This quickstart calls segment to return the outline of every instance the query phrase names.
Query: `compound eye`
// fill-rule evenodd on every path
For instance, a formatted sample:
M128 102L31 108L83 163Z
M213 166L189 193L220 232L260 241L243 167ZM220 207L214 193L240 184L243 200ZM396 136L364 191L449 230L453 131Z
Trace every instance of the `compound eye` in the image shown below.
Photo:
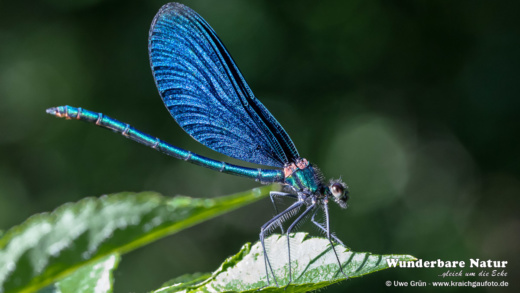
M343 195L344 191L344 187L339 183L335 183L330 186L330 190L333 196L337 198L341 197Z

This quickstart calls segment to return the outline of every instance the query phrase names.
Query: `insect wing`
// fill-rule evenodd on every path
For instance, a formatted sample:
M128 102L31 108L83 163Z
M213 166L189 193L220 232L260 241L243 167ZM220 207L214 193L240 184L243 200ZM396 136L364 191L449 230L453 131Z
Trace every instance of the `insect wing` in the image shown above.
M233 60L218 37L208 23L194 11L184 5L176 3L170 3L163 6L153 20L149 35L149 51L151 66L156 84L165 105L178 124L197 141L214 150L234 158L258 164L279 167L298 158L298 153L292 141L279 123L258 99L256 99Z

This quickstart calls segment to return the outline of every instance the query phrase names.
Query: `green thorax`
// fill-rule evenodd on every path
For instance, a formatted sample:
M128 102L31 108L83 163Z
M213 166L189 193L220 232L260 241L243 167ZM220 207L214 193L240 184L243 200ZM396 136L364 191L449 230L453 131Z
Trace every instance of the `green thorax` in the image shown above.
M321 173L318 169L311 164L307 164L302 168L293 168L290 172L286 172L285 183L291 186L297 191L308 191L313 194L320 192L323 186L322 180L323 181Z

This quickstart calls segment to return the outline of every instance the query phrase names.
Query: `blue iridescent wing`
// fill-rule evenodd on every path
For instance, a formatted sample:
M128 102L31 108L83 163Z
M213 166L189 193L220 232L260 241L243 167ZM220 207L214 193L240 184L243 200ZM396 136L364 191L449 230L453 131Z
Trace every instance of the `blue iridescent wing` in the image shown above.
M179 125L195 139L211 149L235 158L253 163L277 167L282 167L285 163L294 161L299 155L292 141L282 127L261 102L256 99L233 60L216 34L206 21L194 11L184 5L176 3L170 3L163 6L153 20L149 35L149 51L151 66L157 87L168 110Z

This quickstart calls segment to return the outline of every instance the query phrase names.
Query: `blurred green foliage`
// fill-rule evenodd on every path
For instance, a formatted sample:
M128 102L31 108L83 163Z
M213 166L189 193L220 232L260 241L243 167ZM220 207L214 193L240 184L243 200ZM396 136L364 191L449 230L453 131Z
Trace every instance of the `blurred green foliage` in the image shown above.
M520 192L520 147L518 113L520 109L520 30L518 1L464 1L356 0L319 2L226 0L222 1L184 1L211 24L226 45L254 91L290 134L302 155L322 168L327 177L341 177L350 185L351 197L347 211L332 208L332 225L338 236L353 250L380 253L409 253L423 259L467 260L471 258L512 260L520 255L520 223L516 217ZM65 202L113 192L151 190L170 195L183 194L198 197L212 197L249 189L258 183L211 171L178 161L85 123L61 121L45 114L46 107L68 104L102 112L176 145L218 159L240 164L200 145L182 131L165 110L152 80L147 53L147 34L151 20L164 1L80 1L50 0L42 1L0 1L0 229L5 230L37 212L48 211ZM152 289L175 276L190 272L211 271L246 242L257 241L260 226L273 214L268 199L163 240L125 256L115 274L115 292L141 292ZM438 281L439 269L395 269L335 285L327 291L383 289L386 279ZM487 288L450 288L482 293Z

